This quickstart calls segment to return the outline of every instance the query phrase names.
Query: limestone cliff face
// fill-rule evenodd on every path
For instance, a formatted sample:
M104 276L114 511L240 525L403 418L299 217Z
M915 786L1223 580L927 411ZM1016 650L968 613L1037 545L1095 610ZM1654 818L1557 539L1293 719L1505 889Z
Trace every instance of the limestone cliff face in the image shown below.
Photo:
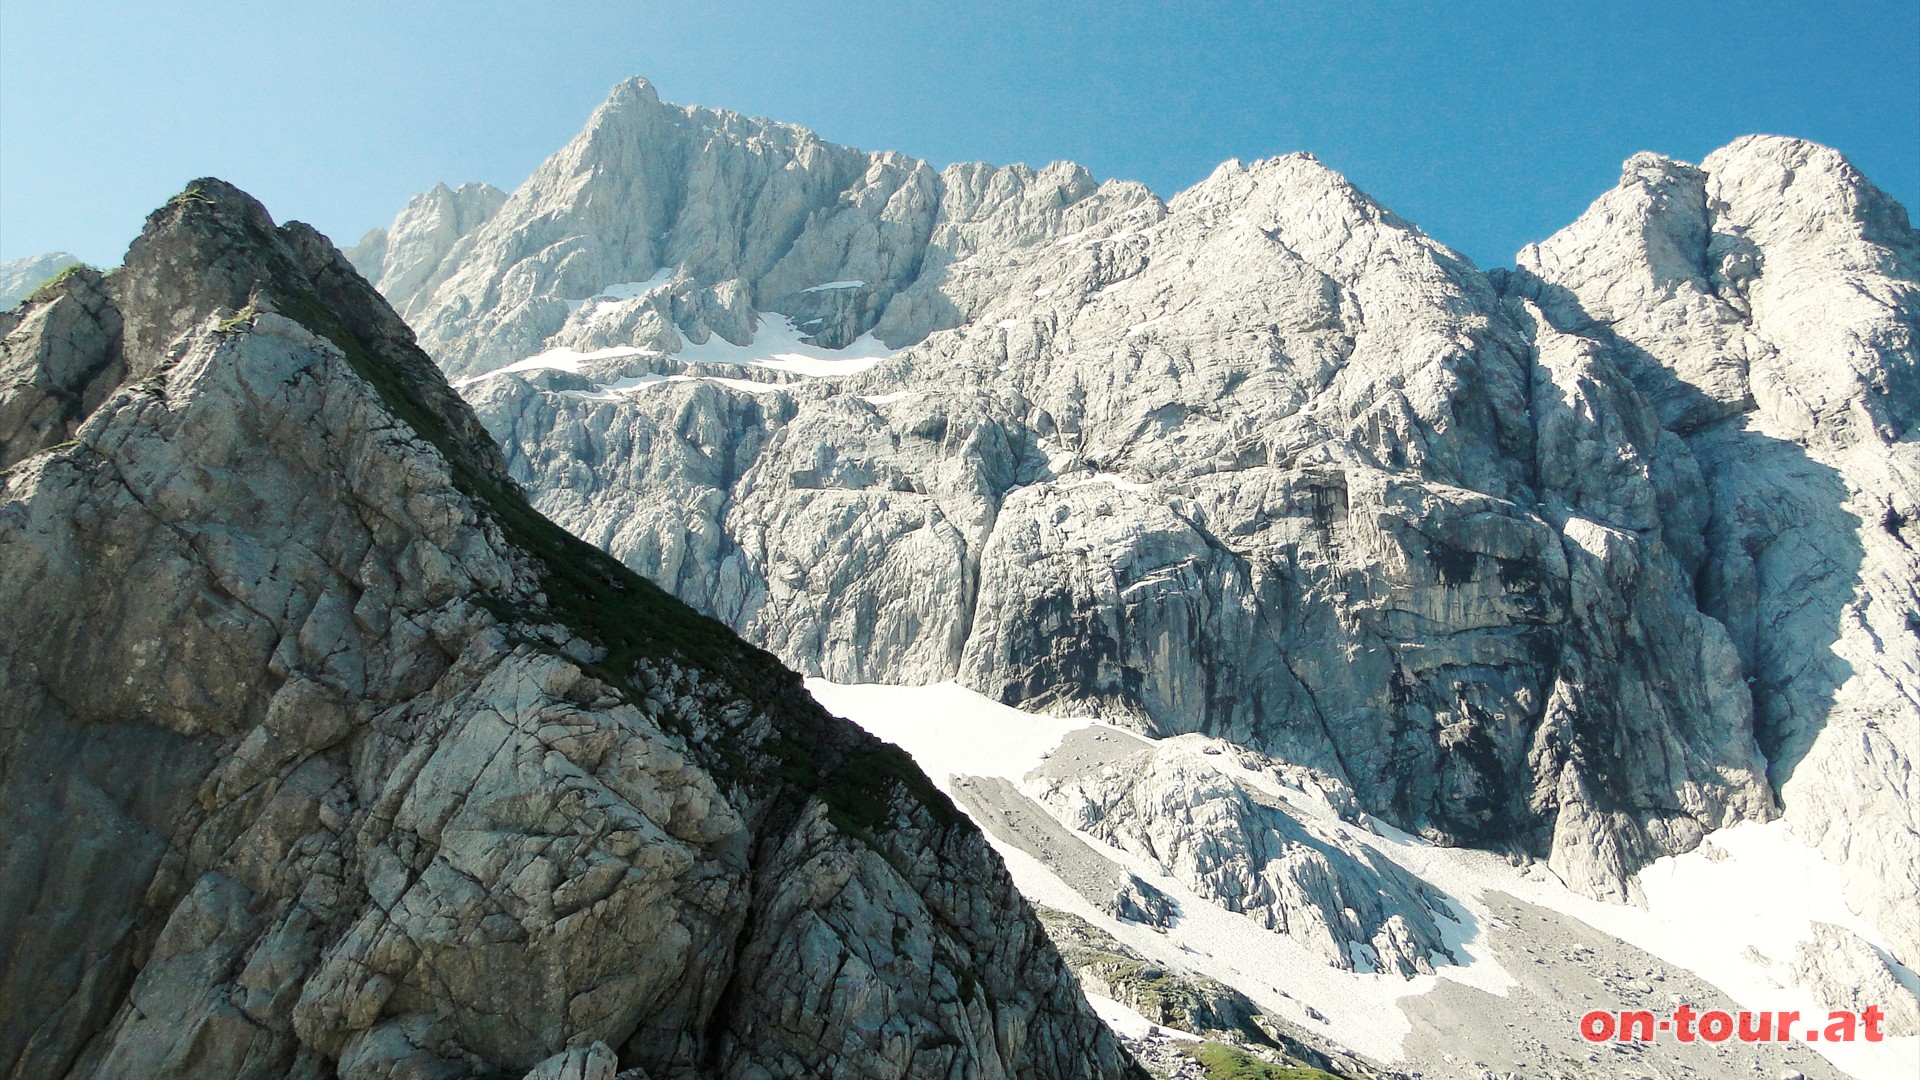
M580 135L548 161L429 275L404 273L381 287L421 332L422 344L454 375L474 374L552 347L594 350L606 345L653 345L669 351L715 336L738 344L751 338L759 311L789 315L816 339L837 348L872 330L890 344L906 344L977 315L980 294L947 283L972 278L975 255L1035 244L1130 210L1152 213L1158 201L1138 183L1098 184L1080 167L1061 164L1039 171L960 165L941 172L897 153L870 154L828 143L803 128L713 110L666 105L643 79L618 86ZM387 239L390 274L393 243L422 215L411 205Z
M1699 465L1700 487L1690 495L1700 539L1689 555L1699 609L1726 628L1753 699L1756 734L1784 810L1795 830L1846 870L1849 899L1893 940L1910 964L1920 952L1920 794L1913 777L1920 751L1920 388L1920 241L1903 210L1832 150L1795 140L1747 137L1713 153L1698 168L1646 154L1628 161L1620 183L1574 225L1524 252L1505 289L1545 313L1543 333L1603 356L1632 384Z
M390 227L372 229L359 243L343 252L358 272L386 296L395 299L396 308L404 317L413 311L404 301L425 295L455 267L471 246L471 235L500 209L507 194L486 183L470 183L453 190L443 183L410 201Z
M457 1078L498 1071L560 1077L1122 1077L1134 1068L1098 1021L983 839L902 755L822 713L781 665L532 512L485 432L386 305L320 235L297 223L278 228L255 202L219 181L199 181L155 214L118 271L77 274L5 317L0 443L0 836L0 1059L9 1077Z
M1483 273L1304 154L1222 168L1170 202L1072 169L947 168L828 146L800 129L669 105L633 82L504 206L415 318L542 510L804 671L844 681L959 681L1009 703L1106 716L1164 735L1199 731L1340 777L1368 810L1440 841L1529 850L1582 892L1625 900L1636 868L1730 822L1787 814L1852 874L1853 896L1910 958L1920 954L1911 763L1919 748L1914 443L1916 238L1902 211L1831 151L1789 139L1742 139L1696 167L1642 155L1582 222L1522 254L1518 270ZM711 334L744 343L775 312L829 347L869 332L900 351L871 368L701 362Z

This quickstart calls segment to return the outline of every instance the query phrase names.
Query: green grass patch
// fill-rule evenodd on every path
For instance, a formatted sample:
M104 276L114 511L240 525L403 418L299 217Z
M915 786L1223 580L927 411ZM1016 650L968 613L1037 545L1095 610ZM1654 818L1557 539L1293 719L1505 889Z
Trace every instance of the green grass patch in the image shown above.
M98 273L96 269L84 263L74 263L58 271L28 293L28 301L33 302L43 302L51 298L52 293L61 288L68 279L78 272L87 271Z
M247 304L230 317L218 321L215 326L216 332L225 334L238 332L251 327L254 321L260 313L258 308L252 304Z
M1188 1049L1187 1053L1202 1065L1210 1080L1341 1080L1337 1076L1318 1069L1296 1065L1277 1065L1264 1061L1225 1043L1207 1042Z

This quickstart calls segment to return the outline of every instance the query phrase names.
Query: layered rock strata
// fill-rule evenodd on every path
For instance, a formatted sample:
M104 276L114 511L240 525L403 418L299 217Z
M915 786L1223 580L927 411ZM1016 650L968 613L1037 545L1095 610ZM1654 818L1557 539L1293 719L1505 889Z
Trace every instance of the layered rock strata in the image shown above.
M1523 254L1518 269L1485 274L1306 155L1227 165L1171 201L1067 167L947 168L831 146L799 128L663 104L639 82L621 86L578 138L506 201L432 293L403 296L436 360L469 379L542 353L548 359L463 386L543 511L805 672L844 681L961 682L1008 703L1105 718L1160 735L1201 731L1340 779L1365 810L1432 839L1538 857L1582 893L1627 901L1636 869L1725 825L1783 813L1849 875L1851 895L1909 961L1920 954L1920 821L1910 776L1920 748L1919 470L1914 459L1916 237L1903 212L1833 151L1789 139L1745 138L1695 166L1641 155L1581 222ZM754 335L783 320L820 350L873 339L902 351L873 367L699 362L716 339L751 361Z
M982 838L901 754L820 711L792 672L532 511L485 432L384 302L313 229L275 225L255 202L220 181L198 181L156 213L118 271L76 274L1 319L5 472L0 479L0 949L0 1060L8 1077L456 1078L501 1071L545 1077L1123 1077L1134 1073Z

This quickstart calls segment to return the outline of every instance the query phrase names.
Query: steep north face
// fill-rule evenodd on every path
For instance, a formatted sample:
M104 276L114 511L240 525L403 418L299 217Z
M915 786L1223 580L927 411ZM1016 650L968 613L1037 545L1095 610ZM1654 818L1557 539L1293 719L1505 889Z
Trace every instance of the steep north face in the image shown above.
M1785 138L1743 138L1694 166L1642 154L1586 216L1503 271L1482 272L1306 155L1227 165L1173 200L1072 167L947 167L829 145L801 128L664 103L638 80L619 87L579 136L482 220L443 199L413 206L393 230L443 241L361 255L474 405L539 509L804 672L846 682L959 682L1012 705L1110 718L1158 736L1200 731L1339 779L1370 813L1436 840L1535 856L1588 896L1629 899L1637 869L1731 823L1784 816L1846 874L1849 897L1909 962L1920 956L1920 800L1911 783L1920 743L1920 458L1914 425L1920 244L1903 211L1832 150Z

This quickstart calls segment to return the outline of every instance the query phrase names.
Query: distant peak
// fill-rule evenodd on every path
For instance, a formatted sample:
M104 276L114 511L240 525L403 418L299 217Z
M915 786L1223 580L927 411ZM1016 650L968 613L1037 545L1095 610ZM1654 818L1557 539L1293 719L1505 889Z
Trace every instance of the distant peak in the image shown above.
M606 104L613 104L631 101L635 103L654 106L661 105L661 99L654 85L644 77L634 76L617 84L611 91Z
M1802 139L1776 135L1754 134L1739 137L1708 156L1702 164L1710 173L1765 164L1792 172L1810 170L1829 175L1848 183L1857 183L1865 180L1842 153L1822 144Z
M1642 183L1655 184L1676 181L1697 186L1703 181L1703 171L1695 165L1654 152L1642 151L1632 155L1623 163L1620 181L1621 186Z

